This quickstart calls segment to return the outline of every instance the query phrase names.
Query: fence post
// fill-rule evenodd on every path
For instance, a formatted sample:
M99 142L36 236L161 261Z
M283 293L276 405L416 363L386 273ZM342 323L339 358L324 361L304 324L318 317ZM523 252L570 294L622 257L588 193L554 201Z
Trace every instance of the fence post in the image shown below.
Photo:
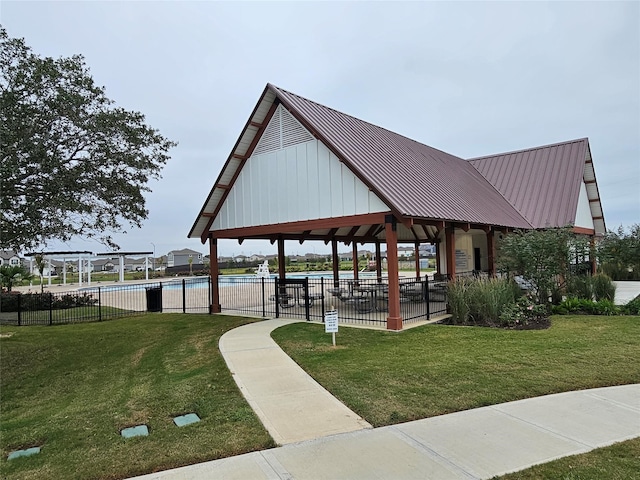
M208 313L211 314L211 307L213 303L212 298L212 290L211 275L207 276L208 290Z
M321 309L322 321L324 324L325 312L325 300L324 281L324 277L320 277L321 287L321 293L320 291L321 297Z
M276 318L279 318L279 302L280 304L279 297L279 277L276 277L274 282L275 286L275 310Z
M52 325L53 321L52 317L53 303L53 297L52 292L49 292L49 325Z
M428 275L425 275L426 296L427 317L427 320L431 319L430 318L430 299L429 280Z
M186 283L185 279L182 279L182 293L183 313L186 313Z
M101 308L101 287L98 287L98 315L100 323L102 321Z
M305 299L305 315L306 321L310 321L310 317L309 296L309 278L305 277L303 286L303 290Z
M18 326L21 326L21 316L22 302L21 300L22 294L19 294L18 297Z
M266 317L266 308L265 289L265 281L264 277L261 277L261 283L262 303L262 318Z

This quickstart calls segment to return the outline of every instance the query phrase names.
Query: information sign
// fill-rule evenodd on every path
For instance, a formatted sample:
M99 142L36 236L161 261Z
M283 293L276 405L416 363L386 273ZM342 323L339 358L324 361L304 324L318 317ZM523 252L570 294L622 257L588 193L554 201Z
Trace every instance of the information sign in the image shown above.
M325 313L325 333L334 333L338 332L338 314L336 310L330 310Z

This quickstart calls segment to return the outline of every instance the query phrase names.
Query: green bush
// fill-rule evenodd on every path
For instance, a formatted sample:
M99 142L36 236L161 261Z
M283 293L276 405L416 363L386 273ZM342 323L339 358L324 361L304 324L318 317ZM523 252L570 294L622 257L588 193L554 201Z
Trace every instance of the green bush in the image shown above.
M630 315L640 315L640 295L630 301L625 305L621 308L623 314Z
M566 293L567 296L581 299L585 299L592 300L594 295L593 288L593 284L589 276L572 276L567 280Z
M500 323L500 315L507 306L513 304L520 293L515 282L505 279L492 278L488 279L460 278L449 283L448 292L448 301L454 324L466 324L491 325Z
M506 306L500 315L500 319L502 326L509 327L520 327L529 325L533 323L537 323L548 317L548 311L545 305L536 304L530 297L525 295L520 297L517 301Z
M562 315L571 314L594 315L618 315L622 313L622 309L609 300L605 300L595 301L586 299L568 298L559 305L552 307L552 313Z
M597 274L591 277L592 290L596 301L605 300L613 302L615 297L616 286L612 281L610 277L604 274Z

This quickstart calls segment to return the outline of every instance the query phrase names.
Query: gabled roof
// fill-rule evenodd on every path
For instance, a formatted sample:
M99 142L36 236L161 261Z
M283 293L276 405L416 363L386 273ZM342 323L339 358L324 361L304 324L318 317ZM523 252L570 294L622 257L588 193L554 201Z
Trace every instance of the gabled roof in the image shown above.
M188 248L184 248L184 249L170 251L169 254L177 255L196 254L200 255L202 253Z
M604 233L605 229L603 216L587 137L565 142L471 159L469 161L522 215L534 228L562 227L574 224L582 182L585 182L596 233Z
M522 228L531 228L531 224L467 161L309 100L272 85L267 84L189 233L189 237L200 237L203 242L213 221L246 160L250 157L268 120L278 104L282 104L305 128L321 141L372 191L399 217L438 220Z

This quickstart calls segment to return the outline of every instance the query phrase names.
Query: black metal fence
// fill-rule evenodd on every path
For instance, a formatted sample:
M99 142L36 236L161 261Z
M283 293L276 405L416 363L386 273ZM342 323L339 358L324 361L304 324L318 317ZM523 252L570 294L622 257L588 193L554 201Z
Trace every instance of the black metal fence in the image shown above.
M74 292L14 293L2 293L0 300L0 323L15 325L50 325L99 321L148 312L176 312L207 313L213 302L210 276L201 276L163 282L87 287ZM311 320L322 321L327 310L337 309L342 322L385 326L388 313L388 282L374 277L335 280L322 277L289 278L282 280L275 278L258 278L254 276L219 276L219 302L223 312L264 317L297 317ZM400 308L404 324L429 319L446 313L446 280L435 281L423 276L422 278L400 278Z
M50 325L100 321L147 312L177 312L208 313L211 302L210 276L192 278L153 283L88 287L69 292L19 293L15 292L3 293L0 297L0 323L15 325Z
M354 279L341 279L335 282L330 278L317 277L289 278L282 280L275 278L268 279L245 276L220 276L219 280L220 304L223 311L231 313L235 312L265 317L298 317L310 320L322 321L326 311L334 308L338 310L342 322L385 326L388 314L388 284L385 280L372 277ZM409 323L429 319L446 313L446 280L436 281L425 277L418 279L400 278L400 306L403 323Z

